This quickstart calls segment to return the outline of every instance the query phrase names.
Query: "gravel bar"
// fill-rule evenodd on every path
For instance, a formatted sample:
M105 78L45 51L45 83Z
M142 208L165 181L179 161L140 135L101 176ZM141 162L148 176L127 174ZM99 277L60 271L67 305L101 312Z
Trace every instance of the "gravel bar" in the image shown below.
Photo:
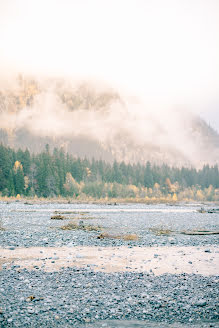
M186 328L191 327L198 328L219 327L219 311L218 307L219 285L219 258L218 247L219 235L182 235L182 231L219 231L219 213L198 213L197 206L189 205L170 206L164 205L126 204L114 206L85 204L37 204L29 205L18 202L8 204L1 202L0 207L0 328L28 327L65 328L71 327L82 328L156 328ZM50 220L58 212L66 216L77 216L82 223L101 227L100 231L62 230L61 227L69 222L69 217L62 220ZM125 234L135 234L139 237L135 240L107 238L98 239L99 234L103 232L110 236L121 236Z

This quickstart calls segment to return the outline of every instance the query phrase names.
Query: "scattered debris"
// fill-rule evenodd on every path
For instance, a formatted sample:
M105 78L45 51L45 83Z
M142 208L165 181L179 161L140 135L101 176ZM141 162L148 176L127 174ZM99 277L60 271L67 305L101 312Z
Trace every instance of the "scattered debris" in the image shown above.
M27 303L28 302L33 301L36 297L32 295L26 298Z
M36 301L40 301L44 299L43 297L36 297L33 295L31 295L26 298L26 302Z

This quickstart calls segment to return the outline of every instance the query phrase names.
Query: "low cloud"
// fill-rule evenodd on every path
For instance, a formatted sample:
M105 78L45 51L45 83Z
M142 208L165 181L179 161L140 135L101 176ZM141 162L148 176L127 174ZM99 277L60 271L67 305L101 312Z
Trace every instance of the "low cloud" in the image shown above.
M120 94L114 89L96 83L84 82L78 82L61 79L43 79L38 81L29 79L12 88L2 91L1 103L0 128L6 129L12 133L19 129L25 129L35 136L45 137L49 136L56 138L64 137L70 140L76 137L82 137L96 141L106 149L111 149L117 159L129 162L150 160L161 163L166 162L178 165L185 164L198 166L205 162L215 163L216 153L206 155L206 144L214 150L214 146L208 136L206 136L202 124L206 128L205 124L195 115L185 109L170 107L163 108L148 106L143 102L126 94ZM20 99L16 105L15 99Z

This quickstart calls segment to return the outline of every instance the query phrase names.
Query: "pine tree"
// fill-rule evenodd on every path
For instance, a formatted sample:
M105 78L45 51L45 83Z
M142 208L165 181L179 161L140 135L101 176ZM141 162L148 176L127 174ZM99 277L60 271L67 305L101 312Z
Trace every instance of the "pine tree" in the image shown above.
M146 167L144 173L144 186L149 188L153 188L154 182L153 176L152 173L151 166L150 162L147 162Z
M15 195L20 194L20 195L24 193L24 188L25 184L23 171L21 167L18 167L14 174L14 179Z

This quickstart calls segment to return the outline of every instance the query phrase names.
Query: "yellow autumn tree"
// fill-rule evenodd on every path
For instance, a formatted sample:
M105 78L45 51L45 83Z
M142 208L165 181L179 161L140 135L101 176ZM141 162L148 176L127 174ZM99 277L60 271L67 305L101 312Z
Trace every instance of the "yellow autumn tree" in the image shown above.
M28 176L24 176L24 189L26 190L28 188L29 184L29 180Z
M212 201L214 196L214 189L212 185L209 185L209 187L205 189L205 194L206 198L208 201Z
M201 200L200 201L204 200L204 196L202 190L197 190L196 196L197 200Z
M64 189L65 189L67 194L73 196L73 195L78 196L79 192L80 186L72 176L70 172L68 172L67 171L65 180Z
M174 193L172 197L173 202L174 201L177 201L178 199L176 193Z
M23 171L23 167L21 163L19 161L15 161L13 169L16 174L19 168L22 172Z
M172 184L171 183L170 179L168 178L166 178L165 183L169 191L171 191Z
M87 166L86 171L87 176L88 178L91 174L91 171Z
M167 179L166 177L166 179L165 183L167 187L169 192L171 193L175 193L179 188L179 186L178 182L175 182L173 185L168 177Z
M138 196L139 191L138 187L137 187L134 185L128 185L129 192L130 191L134 194L131 196L135 197Z
M160 185L157 183L155 183L153 189L153 194L156 198L160 198L162 195L160 188Z

